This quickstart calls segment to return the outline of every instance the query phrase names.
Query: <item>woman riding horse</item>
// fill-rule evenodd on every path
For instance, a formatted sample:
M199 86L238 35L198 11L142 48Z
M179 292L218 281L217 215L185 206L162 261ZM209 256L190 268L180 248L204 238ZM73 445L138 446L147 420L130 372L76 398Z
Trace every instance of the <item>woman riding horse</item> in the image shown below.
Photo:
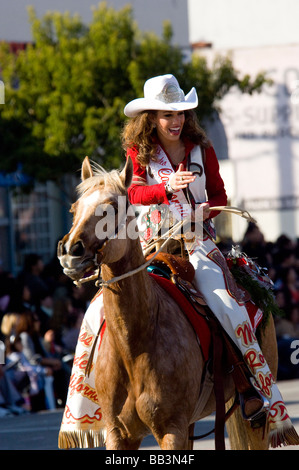
M112 183L113 177L101 176L97 187L89 162L84 161L82 168L81 196L73 208L74 220L72 229L59 244L58 253L65 272L73 279L79 279L101 258L103 277L109 278L116 267L129 268L120 261L121 253L110 247L114 244L126 254L126 262L133 268L141 264L140 248L128 241L122 244L118 232L111 240L106 237L99 242L95 235L95 208L107 204L108 199L115 206L114 188L118 187L118 194L124 194L127 190L131 204L168 206L175 219L191 218L197 222L200 215L204 230L196 235L195 240L184 240L190 261L195 270L194 284L203 295L208 306L242 354L252 380L251 392L242 398L244 417L251 421L258 414L269 412L270 431L279 436L278 443L299 443L298 437L287 414L281 395L255 336L245 305L229 288L226 260L213 242L215 235L211 217L218 215L212 208L226 204L227 199L216 156L213 148L197 121L193 110L199 103L194 87L186 97L174 76L166 75L149 79L144 86L144 97L131 101L125 108L124 112L130 119L124 129L122 136L128 159L123 178L123 187ZM138 275L140 293L136 291L137 277L126 285L104 288L103 295L98 295L85 316L88 320L94 318L92 311L100 322L106 316L107 329L110 335L104 334L96 369L97 375L97 390L104 405L111 427L108 431L110 448L120 448L120 434L125 434L121 441L122 448L138 448L145 424L153 433L157 432L158 440L164 448L174 448L176 441L182 446L186 437L169 417L163 422L165 409L161 407L155 387L159 389L168 413L173 413L167 386L173 387L173 380L168 384L163 379L165 372L157 357L152 361L150 353L157 354L154 348L162 337L160 328L165 332L165 309L177 310L172 299L157 293L144 273ZM184 370L184 358L191 357L189 353L196 344L185 320L178 311L168 328L173 331L174 339L169 332L172 347L179 342L182 329L179 325L184 325L187 341L183 350L174 356ZM80 393L84 390L80 371L78 378L80 383L73 379L70 397L76 388ZM187 398L184 392L179 406L185 407L185 401L194 400L190 387ZM141 305L138 316L132 317L133 299ZM190 363L188 374L188 385L197 380ZM89 341L88 330L82 332L82 343ZM135 430L138 438L128 437L130 433L128 426ZM136 364L147 357L147 361L137 371ZM143 378L147 370L154 384ZM133 163L133 185L128 169ZM167 346L163 341L160 348L166 354ZM118 356L119 347L124 350L124 356ZM86 352L79 357L86 363ZM142 377L141 384L136 378L139 373ZM139 359L130 363L132 355ZM149 331L148 344L145 335ZM176 413L171 419L179 419ZM148 305L151 297L154 304ZM129 320L137 323L128 325ZM158 367L153 373L151 367ZM157 425L164 430L157 431ZM172 370L176 369L172 360ZM160 305L163 296L163 309ZM71 417L69 408L66 413ZM157 332L157 339L152 335ZM200 386L200 378L196 386Z

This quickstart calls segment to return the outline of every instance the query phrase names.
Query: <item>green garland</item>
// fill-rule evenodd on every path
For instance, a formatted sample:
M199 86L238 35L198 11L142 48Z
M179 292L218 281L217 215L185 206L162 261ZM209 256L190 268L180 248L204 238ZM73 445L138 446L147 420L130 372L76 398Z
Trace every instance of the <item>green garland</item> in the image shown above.
M263 318L258 328L261 332L265 327L271 314L274 316L283 316L284 314L277 304L272 290L264 287L255 279L247 273L240 266L233 265L230 270L237 284L242 287L250 294L251 298L255 305L261 309L263 313Z

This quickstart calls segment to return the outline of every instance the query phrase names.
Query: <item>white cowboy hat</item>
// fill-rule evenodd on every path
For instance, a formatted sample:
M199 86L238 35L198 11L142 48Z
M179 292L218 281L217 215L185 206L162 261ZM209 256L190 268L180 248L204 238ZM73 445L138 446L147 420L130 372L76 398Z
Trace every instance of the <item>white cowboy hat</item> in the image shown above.
M167 74L151 78L144 83L144 98L135 99L127 104L124 109L124 114L129 117L134 117L139 113L146 110L155 110L178 111L186 110L196 108L198 105L198 98L194 86L186 96L180 88L178 81L172 74Z

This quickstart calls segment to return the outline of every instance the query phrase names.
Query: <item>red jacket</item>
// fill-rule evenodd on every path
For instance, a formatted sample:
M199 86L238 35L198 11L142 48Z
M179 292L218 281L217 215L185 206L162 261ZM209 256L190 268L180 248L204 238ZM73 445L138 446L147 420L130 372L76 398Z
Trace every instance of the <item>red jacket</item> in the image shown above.
M133 164L133 171L134 175L132 184L128 190L129 199L131 203L136 205L165 204L170 204L165 190L164 183L161 183L149 186L150 185L144 185L134 184L134 176L136 180L141 178L146 184L146 169L139 164L137 160L138 150L135 146L127 150L127 156L131 157ZM207 201L211 207L227 205L227 197L223 181L220 175L218 161L213 147L208 147L205 151L206 156L204 165L206 178L206 185ZM185 142L185 158L183 162L185 169L186 167L187 159L190 152L195 145L190 142ZM211 213L211 217L215 217L219 212L215 212ZM178 167L174 167L174 171L176 171Z

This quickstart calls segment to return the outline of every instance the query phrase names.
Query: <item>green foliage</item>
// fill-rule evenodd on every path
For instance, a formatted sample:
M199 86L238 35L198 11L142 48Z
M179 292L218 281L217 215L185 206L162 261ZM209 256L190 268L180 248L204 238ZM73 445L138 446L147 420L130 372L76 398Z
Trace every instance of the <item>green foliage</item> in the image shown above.
M260 284L257 280L252 277L241 268L235 265L231 268L231 272L237 284L245 289L249 293L252 300L257 307L261 309L263 313L263 317L258 329L257 334L259 335L264 329L269 319L269 316L280 317L284 315L282 310L278 306L273 293L272 289L267 289Z
M172 73L177 77L183 89L187 92L193 85L197 88L200 102L198 109L200 119L209 115L217 108L221 99L234 85L243 92L250 93L260 90L266 79L262 73L252 81L248 76L239 78L229 58L218 57L210 70L204 57L193 56L191 61L186 61L180 48L172 44L172 29L170 23L165 23L162 39L152 33L142 34L134 23L130 6L117 11L102 3L93 12L93 19L89 25L83 24L79 16L55 12L46 14L43 18L37 18L33 9L29 9L29 20L31 24L33 43L17 55L10 53L6 44L0 44L0 65L5 86L6 103L0 107L0 170L14 171L21 160L25 172L41 181L52 179L58 181L64 173L77 171L85 154L97 161L107 169L120 166L124 158L119 139L120 131L125 119L123 108L127 102L143 94L143 84L146 79L159 74Z

